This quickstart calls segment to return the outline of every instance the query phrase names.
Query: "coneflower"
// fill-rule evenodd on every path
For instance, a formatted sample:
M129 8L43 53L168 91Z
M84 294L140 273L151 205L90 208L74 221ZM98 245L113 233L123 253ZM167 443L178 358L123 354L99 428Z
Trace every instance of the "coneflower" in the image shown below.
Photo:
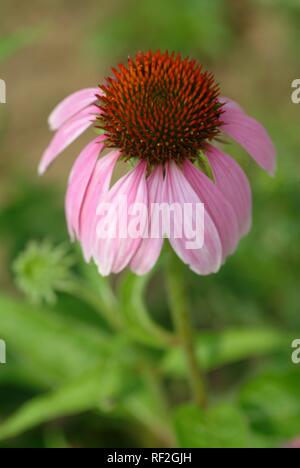
M243 147L263 169L272 174L275 168L275 149L265 129L255 120L247 115L238 104L226 98L220 97L220 90L212 74L204 71L198 62L178 55L158 52L137 53L135 59L129 58L126 66L120 64L102 86L82 90L66 98L52 113L49 120L50 126L56 133L43 156L39 170L41 175L60 153L93 124L101 133L82 152L75 163L70 177L66 199L66 214L70 235L80 241L87 262L94 259L102 275L119 272L128 266L138 274L145 274L154 266L160 254L166 235L177 255L197 273L205 275L218 271L227 256L234 252L241 237L248 232L251 224L251 192L248 180L244 172L234 160L214 145L220 137L231 137ZM150 207L154 204L191 204L204 203L204 242L200 248L190 249L186 247L187 236L175 236L172 228L168 233L162 232L160 238L152 238L148 236L104 238L98 235L99 228L104 221L99 209L99 204L109 204L117 209L111 211L109 223L117 224L118 205L121 197L126 197L128 204L143 204ZM131 161L133 167L130 172L111 186L112 175L116 164L120 160ZM156 222L149 209L149 225ZM173 228L180 221L174 211ZM107 148L109 153L101 156Z

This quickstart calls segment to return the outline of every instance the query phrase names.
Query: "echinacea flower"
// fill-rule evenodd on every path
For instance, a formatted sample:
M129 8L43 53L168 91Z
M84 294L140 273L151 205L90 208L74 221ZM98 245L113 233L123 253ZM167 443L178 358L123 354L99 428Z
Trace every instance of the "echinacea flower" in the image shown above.
M158 52L137 53L135 59L129 58L127 66L119 65L102 86L82 90L66 98L52 113L49 120L50 126L56 133L43 156L39 169L41 175L61 152L92 125L102 131L81 153L75 163L70 177L66 198L66 217L71 237L80 241L86 261L94 260L102 275L119 272L128 266L138 274L145 274L154 266L160 254L166 234L153 238L142 235L136 238L118 236L105 238L97 235L103 219L98 204L107 203L116 208L110 215L109 224L114 225L119 222L120 212L117 208L121 197L126 197L129 204L169 204L204 203L204 243L199 249L187 249L185 235L180 238L168 232L169 241L178 256L198 274L206 275L217 271L228 256L234 252L241 237L249 231L251 223L251 189L246 175L236 162L215 145L220 137L229 137L238 142L261 167L272 175L275 169L275 148L265 129L255 120L247 115L239 105L229 99L220 97L220 90L212 74L204 71L198 62L173 54ZM131 161L133 169L111 186L112 177L116 164L120 160ZM174 212L173 228L181 221ZM149 225L156 223L149 210Z

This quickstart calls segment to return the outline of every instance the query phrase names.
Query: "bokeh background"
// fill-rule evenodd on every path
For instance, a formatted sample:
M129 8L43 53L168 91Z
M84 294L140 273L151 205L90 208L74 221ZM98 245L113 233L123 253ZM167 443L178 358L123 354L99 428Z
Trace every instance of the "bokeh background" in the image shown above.
M0 447L128 447L283 446L300 436L300 367L291 363L292 340L300 337L299 287L300 283L300 190L299 141L300 107L291 102L291 82L300 75L300 0L88 0L50 0L22 2L15 0L1 0L0 33L0 78L7 82L7 104L0 107L0 337L7 341L7 365L0 365ZM138 51L158 48L178 51L198 59L213 72L221 85L223 94L237 101L268 128L278 149L278 169L275 178L270 178L257 167L244 152L232 143L230 150L248 173L254 192L254 221L252 231L219 274L204 279L185 271L194 323L197 328L197 345L199 361L206 370L212 409L204 415L189 402L185 379L186 368L180 350L154 346L140 332L135 344L128 344L126 333L112 333L89 299L78 298L73 294L59 293L54 304L33 305L20 289L16 261L30 241L46 241L56 246L64 242L74 259L73 273L79 280L93 282L95 294L108 286L83 266L76 248L68 245L63 208L65 184L74 157L93 133L87 134L67 150L43 179L37 177L38 160L50 137L46 119L53 106L72 91L99 83L109 73L110 67ZM159 269L149 280L145 293L151 317L167 329L171 327L161 274ZM125 278L112 280L115 288L131 289L139 302L142 286L126 273ZM129 302L125 292L121 300L131 325L142 306ZM135 359L136 346L148 362L146 370Z

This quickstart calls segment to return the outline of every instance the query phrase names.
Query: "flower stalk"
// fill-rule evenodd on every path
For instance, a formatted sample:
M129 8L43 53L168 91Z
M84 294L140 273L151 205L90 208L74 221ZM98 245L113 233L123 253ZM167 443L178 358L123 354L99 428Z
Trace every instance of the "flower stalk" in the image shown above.
M205 407L207 403L207 399L204 376L200 368L196 353L194 336L194 332L186 290L181 272L181 266L179 260L171 251L166 262L166 283L168 299L174 324L178 334L181 345L185 354L188 369L190 384L194 399L196 404L201 407Z

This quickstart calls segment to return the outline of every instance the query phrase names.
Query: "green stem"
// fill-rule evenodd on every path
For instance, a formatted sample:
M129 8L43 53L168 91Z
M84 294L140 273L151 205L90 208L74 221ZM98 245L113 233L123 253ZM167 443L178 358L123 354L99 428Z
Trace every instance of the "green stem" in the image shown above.
M187 292L184 283L183 276L181 273L181 264L173 252L170 252L167 260L166 283L169 303L175 326L180 339L181 344L185 353L189 374L189 379L195 402L202 407L206 407L207 399L204 380L197 358L194 341L194 333L187 296Z
M142 361L142 369L145 379L145 383L151 392L158 406L161 418L164 423L161 428L161 434L166 442L168 442L168 446L175 447L176 445L176 441L170 421L171 419L170 413L170 409L166 397L164 389L161 382L160 377L156 369L153 368L146 363Z
M109 324L114 331L127 334L126 327L126 322L123 318L122 309L120 302L115 295L106 279L102 279L101 287L98 288L99 276L95 275L92 269L84 268L86 280L81 283L75 276L69 286L64 288L64 292L67 292L90 304ZM145 384L149 389L159 408L159 414L162 418L156 418L156 415L149 412L148 418L144 415L139 419L155 433L153 434L159 434L164 442L167 446L175 446L175 438L171 427L169 409L160 380L159 374L153 371L146 360L142 356L141 352L140 365L144 379ZM142 310L140 311L145 327L157 336L161 340L165 341L166 345L177 344L173 342L173 337L153 323L149 317L141 301L139 305ZM127 405L129 410L132 409L132 414L138 419L140 407L136 408L133 403L138 404L138 402L132 402L133 406ZM134 338L130 345L135 351L136 344ZM129 335L130 342L133 338ZM140 354L138 348L136 353Z
M89 304L103 317L113 330L121 330L123 326L118 307L117 301L109 290L104 290L99 288L99 294L98 294L85 283L81 284L78 280L74 279L73 284L65 291ZM102 294L100 294L101 290Z

